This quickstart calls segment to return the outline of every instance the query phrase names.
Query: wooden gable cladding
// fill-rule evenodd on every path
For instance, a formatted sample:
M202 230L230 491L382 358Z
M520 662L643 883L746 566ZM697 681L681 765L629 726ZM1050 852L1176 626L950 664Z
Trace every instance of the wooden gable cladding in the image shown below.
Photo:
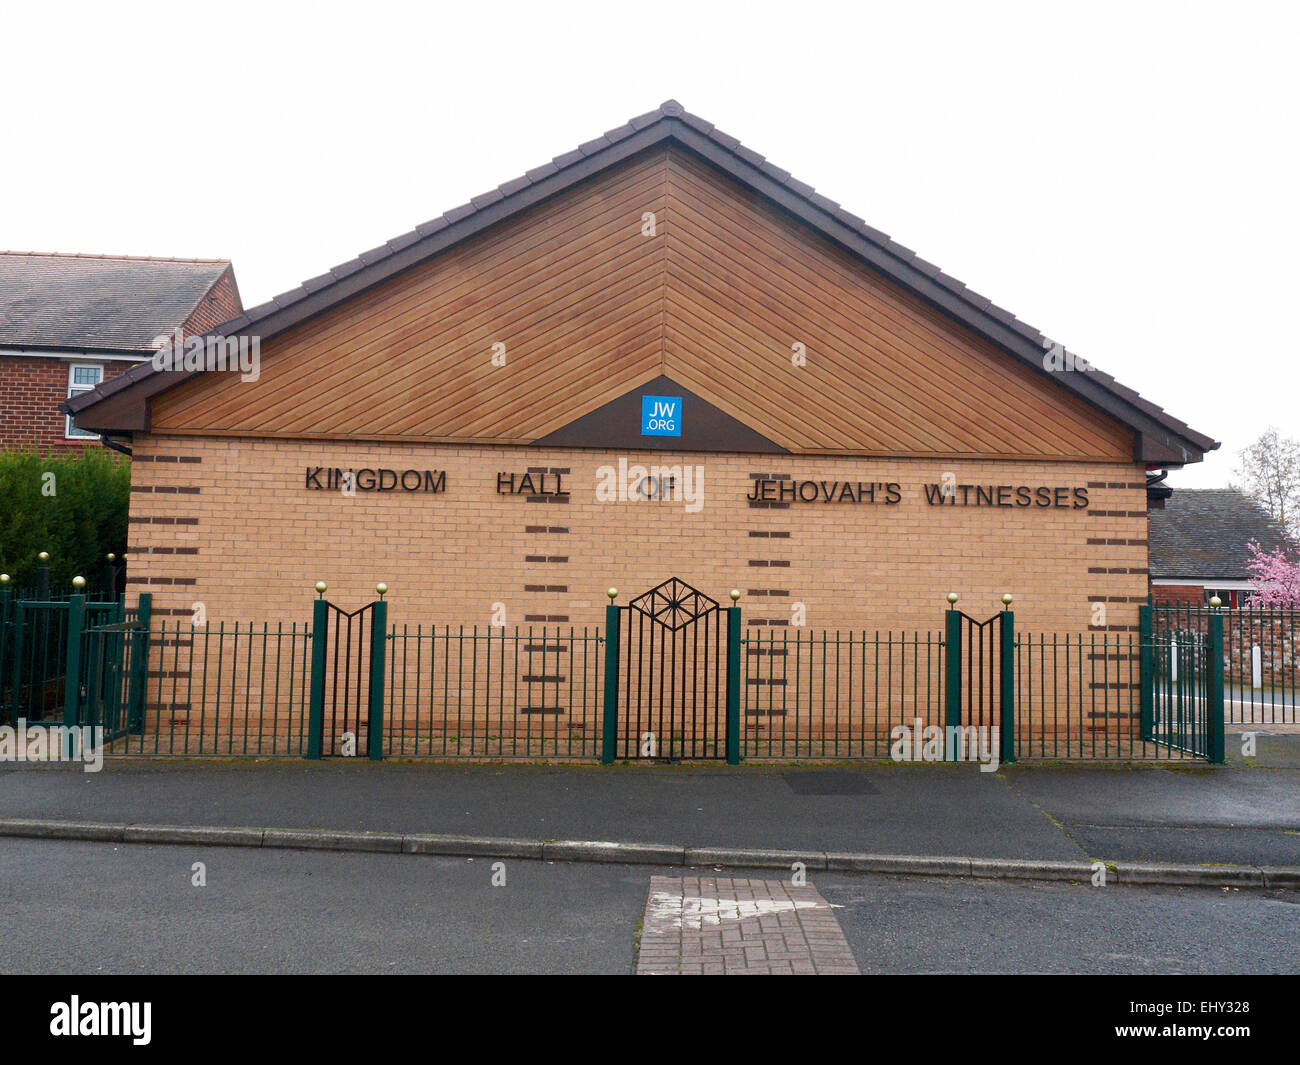
M159 431L260 435L525 442L544 434L661 372L664 244L641 234L644 213L665 213L667 153L661 149L592 180L571 194L542 205L474 240L451 250L272 339L262 348L263 375L255 384L214 376L173 390L155 399L150 427ZM492 365L493 345L505 344L505 366Z
M545 438L655 378L668 377L785 450L817 453L1131 460L1132 432L876 273L858 259L677 146L654 148L267 341L261 379L250 384L224 374L188 382L153 399L150 426L157 431L261 436L522 443ZM505 344L506 365L492 366L493 344ZM804 345L806 365L791 364L795 343ZM654 213L654 236L642 232L645 213Z
M873 454L1132 458L1133 438L1128 430L870 270L860 262L686 153L673 153L669 163L666 315L664 372L747 422L791 450ZM796 367L791 360L795 343L802 345L806 364Z

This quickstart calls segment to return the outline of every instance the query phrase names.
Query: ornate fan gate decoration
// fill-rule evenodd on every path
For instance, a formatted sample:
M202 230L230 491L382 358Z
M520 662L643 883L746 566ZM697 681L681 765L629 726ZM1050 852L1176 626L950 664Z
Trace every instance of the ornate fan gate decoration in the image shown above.
M716 601L675 577L633 599L620 611L620 713L617 757L621 758L698 759L725 758L726 653L723 616Z

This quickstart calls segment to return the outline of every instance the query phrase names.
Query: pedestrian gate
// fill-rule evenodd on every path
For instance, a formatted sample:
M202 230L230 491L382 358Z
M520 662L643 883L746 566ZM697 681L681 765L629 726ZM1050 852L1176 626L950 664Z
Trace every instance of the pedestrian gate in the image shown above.
M370 756L372 742L378 756L381 737L371 735L371 709L374 695L382 688L382 677L375 677L372 664L376 634L382 643L384 620L376 609L380 604L374 601L351 612L325 600L317 600L315 626L322 630L323 654L313 660L313 701L319 700L320 756Z
M950 747L946 749L948 758L966 758L970 753L959 748L962 743L969 745L970 737L979 736L979 742L991 744L996 734L1000 759L1007 763L1015 759L1014 689L1015 685L1015 643L1013 614L1007 609L982 621L953 608L946 613L945 656L945 719ZM963 730L963 736L952 733L954 728ZM954 740L959 744L956 750L950 748Z
M1213 730L1211 706L1223 707L1223 655L1222 616L1214 613L1201 620L1204 626L1179 625L1177 612L1157 612L1153 625L1151 608L1143 610L1141 646L1141 721L1143 738L1176 751L1213 761L1222 761L1222 732Z
M991 728L1000 725L1001 671L1001 640L1005 614L999 613L982 621L957 610L961 623L961 725Z
M716 601L677 578L671 578L619 608L618 690L619 700L617 758L720 759L726 756L727 645L723 613Z

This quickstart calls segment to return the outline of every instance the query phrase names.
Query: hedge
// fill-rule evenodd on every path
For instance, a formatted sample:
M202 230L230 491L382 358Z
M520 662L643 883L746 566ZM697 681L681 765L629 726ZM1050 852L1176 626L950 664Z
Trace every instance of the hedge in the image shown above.
M48 550L51 588L68 592L73 575L84 575L93 588L104 581L107 552L125 553L130 479L130 461L101 448L85 448L63 455L42 454L34 448L0 453L0 571L12 575L11 588L32 588L35 584L39 552Z

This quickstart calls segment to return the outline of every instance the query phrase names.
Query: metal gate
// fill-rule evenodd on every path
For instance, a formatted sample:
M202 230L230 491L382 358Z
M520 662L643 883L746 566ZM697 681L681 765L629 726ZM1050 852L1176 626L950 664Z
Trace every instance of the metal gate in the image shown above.
M1143 738L1196 757L1210 757L1210 712L1215 659L1209 634L1193 628L1159 628L1143 637L1142 656L1143 686L1141 711ZM1222 703L1222 682L1220 674L1218 699Z
M110 622L87 629L82 634L79 656L79 679L77 725L103 729L102 738L107 743L131 731L139 732L142 728L144 695L146 682L148 631L142 624L136 611L131 611L132 618Z
M726 757L727 643L724 633L724 616L716 601L675 577L635 598L620 609L619 640L619 718L617 756L621 758L686 759L720 759Z
M332 603L326 602L323 706L321 755L367 757L370 753L370 717L372 674L370 666L376 604L372 602L352 612L346 611Z
M0 598L0 719L15 724L21 719L34 723L64 719L69 646L69 622L73 610L72 597L46 600L12 599L3 594ZM120 601L86 601L81 597L80 625L96 625L122 621L124 607Z
M956 610L961 622L961 668L960 725L992 728L1000 725L1001 695L1002 690L1001 645L1005 613L999 613L982 621Z

